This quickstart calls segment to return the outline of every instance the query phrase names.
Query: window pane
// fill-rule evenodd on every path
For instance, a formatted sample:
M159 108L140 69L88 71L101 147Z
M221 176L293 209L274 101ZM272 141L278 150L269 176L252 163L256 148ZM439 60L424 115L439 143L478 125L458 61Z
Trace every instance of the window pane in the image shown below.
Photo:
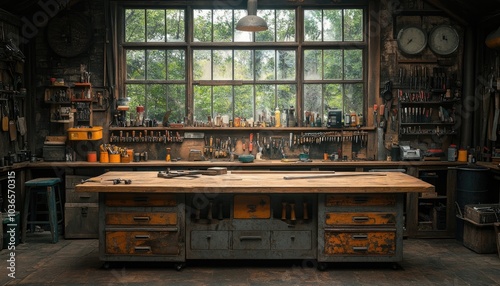
M182 84L183 85L167 85L167 105L166 110L171 111L170 118L170 122L184 122L185 113L186 107L185 109L186 97L186 86Z
M354 111L356 114L363 113L363 100L364 96L363 91L363 84L345 84L344 86L345 90L344 101L344 113Z
M166 111L166 86L162 84L152 84L147 86L146 91L146 101L144 105L146 111L145 114L145 118L150 119L156 119L157 121L161 121Z
M273 115L276 107L275 98L275 85L256 85L255 89L256 91L256 114L264 116L268 121L271 115Z
M295 84L292 84L288 85L277 85L277 94L278 106L283 112L283 108L287 109L291 106L297 107L296 106L296 86Z
M256 50L255 53L255 57L256 67L255 71L257 80L275 80L275 50Z
M304 104L303 109L304 113L307 112L319 113L322 109L322 100L323 96L322 91L322 85L320 84L305 84L304 87Z
M139 84L127 84L126 87L126 96L131 98L129 104L131 111L130 113L132 119L135 114L135 107L139 106L140 105L144 106L144 105L146 101L146 94L145 85Z
M147 59L147 79L166 79L166 69L165 62L166 58L165 55L165 51L161 50L148 50L146 51Z
M263 18L266 22L268 26L268 30L262 31L255 33L256 42L271 42L275 41L275 17L274 10L257 10L257 15Z
M217 114L223 115L226 114L230 114L232 110L232 86L214 86L213 89L213 113L212 117L215 118Z
M212 10L193 10L194 17L193 24L193 34L195 42L212 42Z
M147 25L146 29L147 35L147 42L165 42L165 10L146 10L146 17Z
M344 53L344 69L345 79L362 79L363 75L363 63L362 50L345 50Z
M295 41L295 35L296 31L295 24L296 24L295 11L293 10L276 10L276 19L280 19L276 23L276 42L291 42Z
M320 10L305 10L304 13L304 40L307 41L320 41L322 40L321 36L322 32L322 11Z
M342 41L342 10L324 10L323 27L323 31L324 41Z
M232 79L232 50L217 50L213 52L213 80L228 80Z
M345 9L344 12L344 41L363 41L363 9Z
M305 50L304 53L304 79L307 80L317 80L322 78L322 51L320 50Z
M185 80L186 76L185 61L186 63L185 55L185 51L181 50L168 50L167 53L167 79L170 80Z
M172 42L185 41L185 15L184 10L166 10L167 20L166 31L167 41Z
M208 86L193 86L194 106L194 120L197 121L206 122L208 117L212 115L211 106L212 108L212 87Z
M127 79L137 80L140 79L144 79L145 77L145 51L143 50L128 50L126 51L127 73Z
M212 78L212 70L211 65L212 67L212 62L211 51L207 50L194 50L193 53L193 72L194 80L211 80Z
M243 85L239 86L234 86L234 101L235 99L234 108L234 117L239 117L249 119L254 119L254 93L252 85Z
M277 79L280 80L294 80L296 77L296 62L295 51L278 51L277 54L277 62L278 60L277 67L277 72L278 74Z
M323 52L324 72L323 79L333 79L338 80L342 79L343 69L343 65L342 50L324 50Z
M232 10L214 10L213 23L214 36L213 39L214 42L232 42L234 28L233 27L233 23Z
M342 110L343 108L343 96L342 85L340 84L325 84L324 87L324 101L325 113L323 114L327 114L327 111L330 110L337 109Z
M125 12L125 42L145 42L145 9L126 9Z
M254 77L253 72L253 55L252 51L248 50L234 50L234 79L237 80L253 80Z
M234 36L234 41L237 42L252 42L254 33L252 33L245 31L240 31L235 29L234 32L235 38ZM245 10L234 10L234 26L235 28L238 21L240 19L247 15L249 13Z

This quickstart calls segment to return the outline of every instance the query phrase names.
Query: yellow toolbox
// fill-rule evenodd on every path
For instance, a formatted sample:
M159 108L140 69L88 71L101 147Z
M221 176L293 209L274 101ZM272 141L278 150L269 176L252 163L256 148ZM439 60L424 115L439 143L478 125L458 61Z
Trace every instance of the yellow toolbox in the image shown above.
M102 133L103 128L100 126L96 126L92 127L84 127L68 128L68 139L71 140L97 140L102 139Z

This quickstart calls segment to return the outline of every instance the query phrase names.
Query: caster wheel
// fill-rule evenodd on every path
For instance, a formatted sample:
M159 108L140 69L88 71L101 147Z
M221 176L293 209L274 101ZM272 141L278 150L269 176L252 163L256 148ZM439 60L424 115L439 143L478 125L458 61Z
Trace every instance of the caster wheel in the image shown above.
M111 264L109 262L105 262L104 264L103 262L102 268L107 270L111 268Z
M318 262L317 267L318 270L323 271L327 269L328 267L327 263L322 262Z
M176 263L175 265L175 269L178 271L180 271L184 268L186 264L184 263Z

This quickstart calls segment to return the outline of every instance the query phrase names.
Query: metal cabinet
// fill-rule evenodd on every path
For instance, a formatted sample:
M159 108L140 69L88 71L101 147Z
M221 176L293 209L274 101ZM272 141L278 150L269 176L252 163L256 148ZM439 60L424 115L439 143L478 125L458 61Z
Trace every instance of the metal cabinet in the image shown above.
M320 241L318 249L318 262L398 262L402 260L403 216L403 204L404 194L333 194L319 195L318 204L318 241Z
M316 236L317 230L317 203L315 194L188 194L186 198L187 211L186 226L186 238L187 244L186 259L316 259L317 243Z
M129 260L140 261L164 261L185 262L184 224L185 218L184 196L177 194L133 193L101 193L99 197L100 206L99 213L99 234L100 260L105 261L125 261Z
M89 193L75 192L75 186L85 179L89 178L88 176L74 175L65 175L65 199L64 216L65 224L64 235L66 239L81 238L98 238L98 193Z

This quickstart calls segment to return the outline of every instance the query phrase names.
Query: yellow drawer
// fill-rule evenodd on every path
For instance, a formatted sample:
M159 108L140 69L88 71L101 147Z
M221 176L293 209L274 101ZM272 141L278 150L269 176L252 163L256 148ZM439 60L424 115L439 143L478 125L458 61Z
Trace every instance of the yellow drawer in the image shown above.
M68 139L71 140L97 140L102 139L103 135L103 128L99 126L93 126L95 127L85 128L68 128L67 133L68 131Z
M270 200L270 195L234 195L234 219L269 219L271 215Z
M326 255L382 255L380 256L394 255L396 250L396 235L395 231L360 232L327 232L325 234L325 246L324 250Z
M378 225L394 225L396 222L396 213L380 212L330 212L326 214L326 219L325 223L328 225L371 225L369 226Z
M181 251L181 247L178 242L179 240L179 235L177 231L129 231L108 231L106 233L105 244L106 242L105 250L107 254L145 255L179 255Z
M130 206L134 207L137 206L160 207L173 207L177 206L177 202L175 194L155 194L125 193L108 193L105 197L105 202L106 206L114 207L125 206Z
M325 203L327 207L340 206L392 206L396 204L396 194L370 194L354 195L342 194L340 195L327 195L326 198Z
M149 226L156 225L177 225L177 213L157 212L113 212L111 213L107 213L105 220L106 225L145 225Z

